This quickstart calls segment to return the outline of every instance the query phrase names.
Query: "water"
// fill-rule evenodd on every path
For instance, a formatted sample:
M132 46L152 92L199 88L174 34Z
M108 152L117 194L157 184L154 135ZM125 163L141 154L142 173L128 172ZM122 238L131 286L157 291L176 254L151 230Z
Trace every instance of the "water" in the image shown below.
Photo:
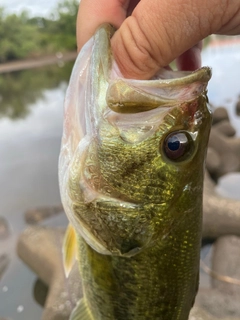
M6 218L10 225L11 231L11 237L1 242L0 254L4 252L9 254L11 260L8 268L0 282L0 316L7 317L14 320L41 319L42 308L34 300L32 293L36 277L16 255L15 247L19 234L26 226L23 213L28 209L40 206L51 206L60 204L58 185L57 166L62 128L64 96L72 64L71 62L60 69L56 66L4 75L0 75L0 94L1 98L0 111L0 186L0 215ZM67 225L65 215L49 221L49 225Z
M8 253L11 260L8 268L0 281L0 316L15 320L24 320L32 319L37 320L41 318L42 308L33 298L33 289L37 279L36 275L31 272L17 256L15 250L17 239L20 233L26 226L23 214L27 209L39 206L51 206L60 204L57 173L57 165L62 128L64 95L72 64L68 63L62 69L55 66L39 69L0 75L0 186L0 215L7 219L10 225L11 233L10 237L0 243L0 254L4 252ZM231 120L240 136L240 118L235 115L235 103L240 93L240 88L238 84L238 76L240 72L240 48L213 51L210 47L203 53L203 64L213 67L213 77L209 85L209 99L216 106L223 105L228 108ZM227 178L225 177L221 179L219 186L224 195L233 196L232 189L239 190L240 179L233 175ZM59 216L45 222L49 226L63 225L67 223L65 216ZM239 193L234 196L239 198Z

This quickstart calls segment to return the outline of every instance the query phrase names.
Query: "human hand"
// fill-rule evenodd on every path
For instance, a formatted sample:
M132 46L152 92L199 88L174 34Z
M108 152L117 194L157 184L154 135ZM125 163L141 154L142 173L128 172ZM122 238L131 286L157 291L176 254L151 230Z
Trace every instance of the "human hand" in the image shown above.
M200 41L209 35L215 33L227 35L233 35L240 34L240 0L228 0L149 0L82 0L79 9L77 25L77 40L79 51L83 45L94 33L101 24L106 22L110 23L118 29L115 33L111 41L113 54L121 72L126 78L149 79L161 68L167 65L175 59L177 59L177 64L180 70L194 70L200 66L200 56L201 46Z

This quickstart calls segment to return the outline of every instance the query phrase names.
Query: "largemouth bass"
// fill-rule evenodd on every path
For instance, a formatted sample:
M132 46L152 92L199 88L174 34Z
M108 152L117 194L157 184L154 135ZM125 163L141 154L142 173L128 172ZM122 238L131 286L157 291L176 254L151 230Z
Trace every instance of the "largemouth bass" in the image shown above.
M202 200L204 161L211 123L211 115L207 106L206 87L211 75L210 69L205 67L193 72L181 72L162 69L153 80L145 81L131 80L117 77L111 52L110 39L114 31L108 26L102 26L80 52L73 70L65 101L64 129L59 164L59 174L61 197L67 215L75 231L70 228L66 236L65 257L67 269L71 267L75 239L77 239L78 258L84 293L84 297L73 312L71 320L186 320L194 301L198 286L199 260L202 218Z

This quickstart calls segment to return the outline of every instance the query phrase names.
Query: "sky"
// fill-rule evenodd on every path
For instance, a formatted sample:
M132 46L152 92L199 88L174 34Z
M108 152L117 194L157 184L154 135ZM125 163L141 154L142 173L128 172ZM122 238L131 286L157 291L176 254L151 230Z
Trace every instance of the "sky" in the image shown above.
M57 3L61 1L59 0L9 0L0 0L0 7L4 7L7 13L18 13L24 10L27 10L31 16L43 16L48 17L57 5Z

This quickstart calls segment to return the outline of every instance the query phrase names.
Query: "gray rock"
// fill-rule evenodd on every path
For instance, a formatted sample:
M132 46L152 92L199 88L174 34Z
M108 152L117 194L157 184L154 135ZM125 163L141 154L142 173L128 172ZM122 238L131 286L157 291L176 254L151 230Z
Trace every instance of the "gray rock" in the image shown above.
M194 306L191 311L190 313L189 320L239 320L239 318L225 317L223 318L215 317L204 310L204 309L197 306Z
M64 212L63 209L62 205L58 205L60 206L44 207L42 207L31 209L25 212L25 221L29 224L36 224L44 220L52 217L59 214Z
M9 236L10 232L9 226L7 220L5 218L1 217L0 218L0 240L6 239Z
M234 297L234 296L223 293L216 289L206 289L208 290L201 289L198 293L196 299L196 306L197 306L213 317L213 319L231 319L231 317L236 319L240 319L240 309L239 298ZM206 320L205 318L202 319Z
M9 264L10 260L7 254L3 254L1 255L0 256L0 279L1 279Z
M203 204L203 238L216 238L223 235L230 235L232 234L240 236L240 201L221 196L216 193L215 189L215 185L209 176L210 175L206 172L204 181Z
M240 171L240 138L235 137L236 131L229 121L228 111L224 107L220 107L215 110L213 114L213 123L209 139L209 150L207 160L207 167L212 177L213 177L216 182L218 178L227 173ZM216 161L216 163L213 162Z
M44 307L48 293L48 287L42 280L38 279L37 280L35 283L33 292L35 300L43 307Z
M209 147L207 150L206 165L206 167L211 176L217 176L219 171L220 171L221 167L221 160L219 155L213 148Z
M215 272L215 276L213 276L212 281L213 287L229 295L234 296L238 296L238 300L240 300L240 246L240 237L234 236L225 236L218 238L214 245L212 261L212 268ZM240 303L239 306L240 309Z
M229 118L228 113L225 107L219 107L215 109L213 113L213 125L220 122L224 120L228 120L229 122Z
M236 112L237 115L240 116L240 98L236 104L235 108Z
M83 295L77 263L74 266L68 278L65 277L62 259L62 249L64 230L55 228L56 229L37 226L32 226L25 230L20 236L17 249L19 257L30 267L49 288L44 310L42 320L68 320L71 312L78 301Z
M217 167L219 168L216 172L216 179L223 175L227 173L232 172L240 171L240 138L232 137L228 137L223 134L220 132L213 126L210 135L209 142L209 146L215 153L220 159L220 166Z
M214 129L220 132L225 136L230 137L231 137L235 136L236 132L235 128L232 126L228 120L224 120L220 122L218 122L218 123L214 125Z

